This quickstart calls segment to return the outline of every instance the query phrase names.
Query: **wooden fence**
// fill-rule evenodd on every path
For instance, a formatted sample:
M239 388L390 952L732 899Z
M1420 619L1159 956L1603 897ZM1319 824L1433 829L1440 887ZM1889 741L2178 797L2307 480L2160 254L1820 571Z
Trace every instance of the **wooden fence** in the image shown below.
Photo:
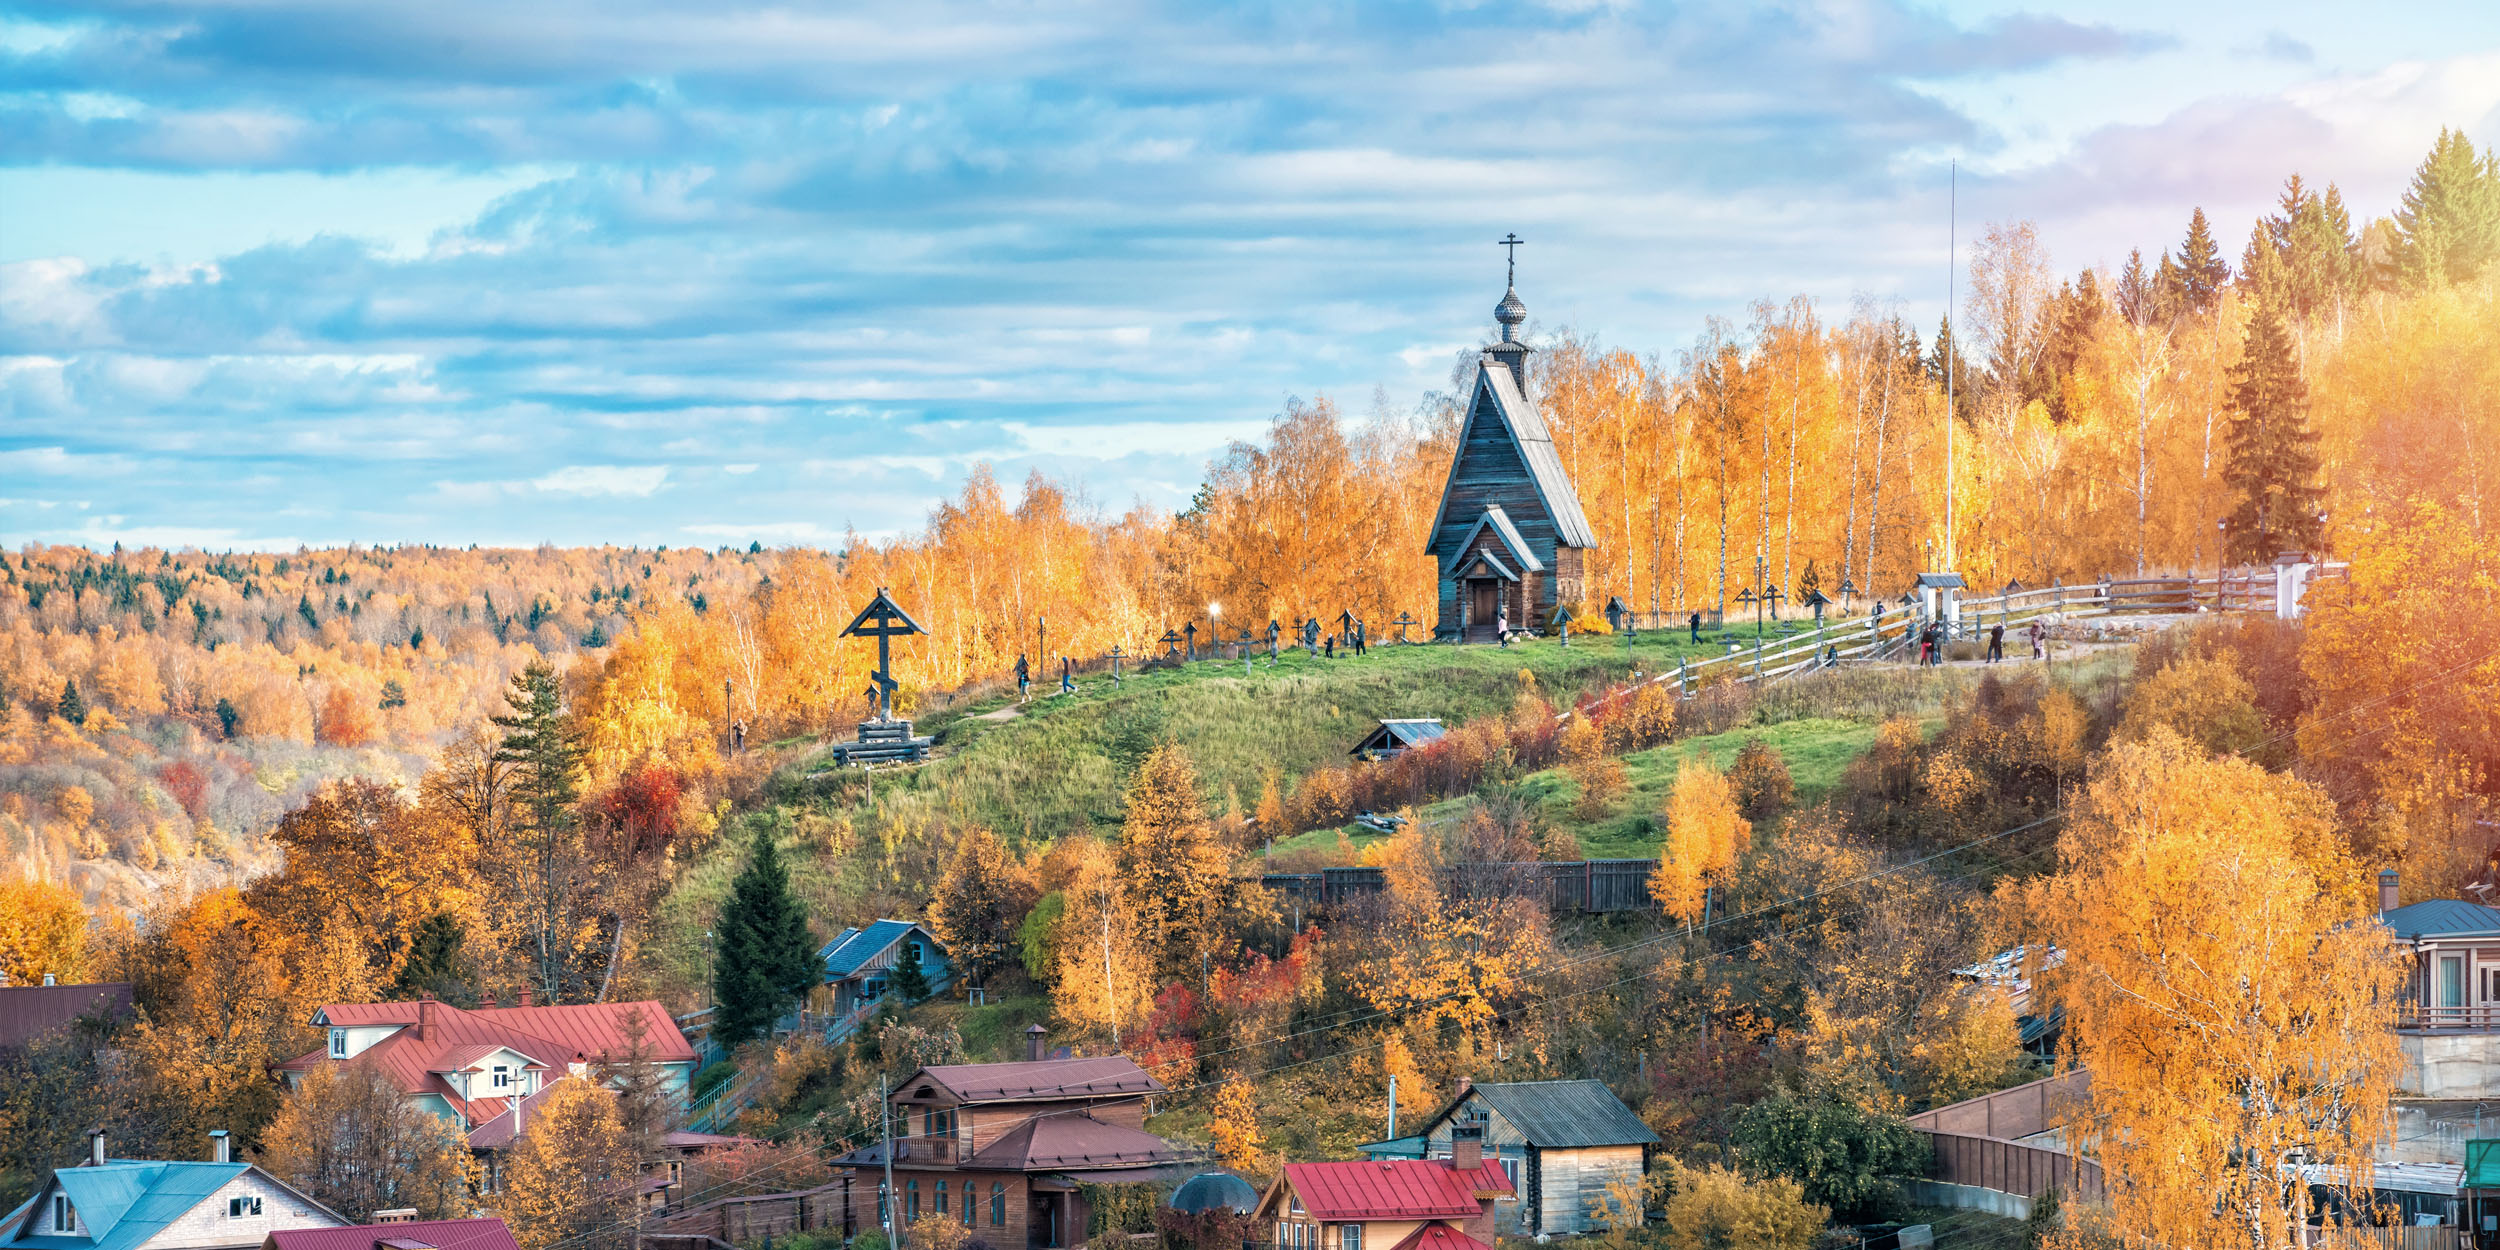
M1539 863L1468 863L1451 866L1444 873L1454 893L1486 897L1536 896L1555 909L1595 914L1655 908L1647 886L1657 861L1643 858ZM1386 891L1387 884L1384 868L1356 866L1327 868L1308 873L1269 873L1257 878L1261 886L1275 892L1281 901L1313 909L1337 906Z
M785 1238L794 1233L832 1229L845 1231L848 1181L839 1180L809 1190L719 1198L665 1214L655 1219L645 1239L704 1238L741 1245L755 1244L767 1235Z
M2057 1149L1995 1138L1950 1133L1926 1132L1933 1153L1928 1179L1989 1189L2036 1199L2053 1188L2067 1198L2098 1199L2107 1194L2101 1164Z

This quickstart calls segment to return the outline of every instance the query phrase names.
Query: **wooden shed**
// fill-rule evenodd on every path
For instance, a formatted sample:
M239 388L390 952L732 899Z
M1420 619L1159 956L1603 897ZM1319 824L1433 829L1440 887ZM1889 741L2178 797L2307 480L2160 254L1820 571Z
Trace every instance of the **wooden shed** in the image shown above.
M1407 750L1442 737L1445 731L1439 718L1380 719L1376 728L1364 737L1349 754L1368 761L1393 758Z
M1636 1181L1647 1174L1650 1152L1661 1140L1602 1083L1594 1079L1469 1085L1422 1123L1414 1136L1361 1146L1366 1155L1377 1159L1450 1156L1456 1126L1477 1126L1481 1131L1485 1159L1499 1162L1513 1181L1513 1195L1495 1203L1496 1226L1502 1234L1540 1236L1598 1231L1589 1208L1615 1181Z

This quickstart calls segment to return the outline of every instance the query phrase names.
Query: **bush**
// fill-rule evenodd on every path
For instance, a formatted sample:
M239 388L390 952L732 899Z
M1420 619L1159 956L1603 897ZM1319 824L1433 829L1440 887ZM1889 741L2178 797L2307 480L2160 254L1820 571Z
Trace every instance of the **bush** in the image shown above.
M1666 1204L1667 1250L1806 1250L1830 1218L1827 1208L1807 1201L1799 1183L1779 1176L1752 1181L1734 1169L1717 1165L1696 1168L1670 1162L1674 1193Z
M1741 810L1749 819L1760 820L1785 810L1794 800L1794 784L1782 752L1759 737L1747 739L1736 754L1729 771L1729 778L1735 789Z
M1879 1218L1897 1209L1901 1201L1897 1179L1924 1173L1927 1153L1926 1143L1899 1118L1868 1109L1838 1089L1819 1084L1805 1089L1784 1087L1739 1114L1731 1139L1742 1158L1753 1167L1798 1181L1807 1199L1830 1207L1839 1215L1852 1221Z

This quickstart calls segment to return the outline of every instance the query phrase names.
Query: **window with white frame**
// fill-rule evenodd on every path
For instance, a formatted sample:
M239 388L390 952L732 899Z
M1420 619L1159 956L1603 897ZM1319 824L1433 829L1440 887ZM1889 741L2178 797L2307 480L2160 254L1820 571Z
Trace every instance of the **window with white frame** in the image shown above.
M262 1211L262 1199L257 1196L236 1196L229 1199L229 1218L237 1218L260 1215Z
M1340 1237L1339 1242L1339 1250L1363 1250L1363 1225L1348 1222L1339 1226Z
M331 1028L329 1032L329 1054L335 1058L343 1058L347 1056L348 1038L346 1028Z
M492 1079L491 1084L492 1088L499 1091L508 1089L512 1082L511 1069L505 1065L494 1065L491 1070Z
M59 1233L73 1233L76 1228L76 1217L73 1205L66 1194L55 1194L52 1203L52 1231Z

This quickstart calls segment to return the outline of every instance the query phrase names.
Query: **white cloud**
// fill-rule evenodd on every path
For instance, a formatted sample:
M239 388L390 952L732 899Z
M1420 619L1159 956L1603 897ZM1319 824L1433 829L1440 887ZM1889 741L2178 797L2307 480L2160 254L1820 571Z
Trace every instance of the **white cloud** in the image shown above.
M582 497L605 496L649 497L664 485L669 473L667 466L573 465L563 467L532 480L530 484L541 492Z
M734 463L721 466L723 472L727 474L741 476L754 473L759 469L760 465L756 463Z

